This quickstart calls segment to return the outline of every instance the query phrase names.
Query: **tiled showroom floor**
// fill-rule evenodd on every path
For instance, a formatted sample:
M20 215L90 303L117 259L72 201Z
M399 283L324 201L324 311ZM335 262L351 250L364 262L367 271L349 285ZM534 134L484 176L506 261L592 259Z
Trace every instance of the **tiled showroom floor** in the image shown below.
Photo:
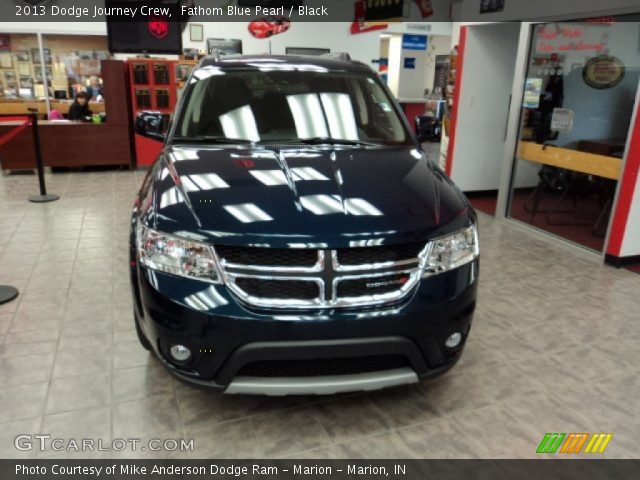
M482 266L478 309L468 346L459 365L446 376L419 385L382 392L331 397L278 398L226 396L192 388L173 380L138 344L134 333L127 270L127 231L132 198L144 174L127 172L48 174L48 190L63 197L57 203L29 204L27 196L36 192L37 180L32 176L0 177L0 284L12 284L22 290L19 299L0 307L0 458L24 455L12 446L16 434L48 433L60 438L194 438L196 451L176 457L396 457L435 458L464 457L535 457L535 450L545 432L614 432L606 453L607 457L640 457L640 383L637 376L640 363L640 275L603 266L596 257L540 238L513 225L481 215ZM123 457L118 453L97 454L109 457ZM79 457L76 453L53 455Z

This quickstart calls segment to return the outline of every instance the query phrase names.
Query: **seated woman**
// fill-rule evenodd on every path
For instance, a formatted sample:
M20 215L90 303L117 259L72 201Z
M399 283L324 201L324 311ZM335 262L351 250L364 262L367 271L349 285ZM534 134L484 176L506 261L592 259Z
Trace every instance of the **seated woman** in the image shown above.
M87 94L84 92L79 92L76 96L74 103L70 106L68 114L68 119L74 121L87 121L92 114L87 105L88 101Z

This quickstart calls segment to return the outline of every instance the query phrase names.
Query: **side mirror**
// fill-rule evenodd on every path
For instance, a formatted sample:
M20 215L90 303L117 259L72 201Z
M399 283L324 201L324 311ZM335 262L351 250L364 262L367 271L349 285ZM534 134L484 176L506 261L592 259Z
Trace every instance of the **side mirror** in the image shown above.
M138 113L135 123L135 132L142 136L160 141L164 141L168 132L170 121L169 115L153 111L145 111Z

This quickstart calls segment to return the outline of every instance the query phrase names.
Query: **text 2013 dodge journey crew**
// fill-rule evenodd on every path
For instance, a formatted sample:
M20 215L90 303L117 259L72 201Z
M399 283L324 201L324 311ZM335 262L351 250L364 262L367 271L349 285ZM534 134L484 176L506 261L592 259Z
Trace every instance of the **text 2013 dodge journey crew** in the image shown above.
M459 358L469 332L476 301L479 250L475 211L446 175L427 158L390 93L373 71L358 62L336 58L279 56L232 56L204 59L191 76L166 137L164 149L148 173L135 202L131 233L131 278L135 310L135 323L142 345L153 352L168 369L183 380L233 393L292 394L320 394L375 389L414 382L446 372ZM158 123L151 112L137 124L137 131L151 136Z

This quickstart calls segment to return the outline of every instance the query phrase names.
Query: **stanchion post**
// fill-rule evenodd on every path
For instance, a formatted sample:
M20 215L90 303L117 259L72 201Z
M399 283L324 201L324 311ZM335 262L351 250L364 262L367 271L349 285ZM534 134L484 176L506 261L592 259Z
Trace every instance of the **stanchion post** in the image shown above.
M32 113L31 117L32 119L32 128L37 171L39 183L40 194L29 197L29 202L42 203L54 201L60 198L58 195L51 194L47 194L44 176L44 169L41 151L39 134L37 113Z

